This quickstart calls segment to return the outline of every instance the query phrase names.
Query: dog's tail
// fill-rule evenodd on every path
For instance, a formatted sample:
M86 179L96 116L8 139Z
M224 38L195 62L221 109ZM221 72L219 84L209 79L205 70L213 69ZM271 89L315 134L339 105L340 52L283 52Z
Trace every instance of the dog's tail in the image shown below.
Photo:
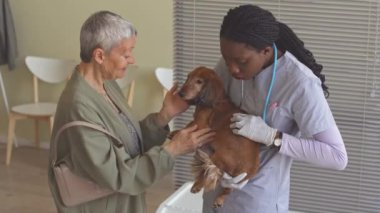
M204 190L207 191L215 189L217 183L221 177L222 177L223 173L211 160L208 154L200 149L197 149L192 166L192 171L195 176L195 177L199 177L203 174L204 182Z

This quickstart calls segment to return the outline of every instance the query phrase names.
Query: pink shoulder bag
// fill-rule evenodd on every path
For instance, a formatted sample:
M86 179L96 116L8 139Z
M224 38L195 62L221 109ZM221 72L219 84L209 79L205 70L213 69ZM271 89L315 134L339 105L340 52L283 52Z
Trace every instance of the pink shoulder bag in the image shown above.
M52 165L59 193L64 205L69 207L73 206L100 198L117 192L110 189L101 187L95 183L85 178L79 176L75 174L63 163L56 164L57 156L57 146L58 138L62 132L66 129L70 127L77 126L85 126L102 132L108 135L117 141L121 144L123 143L118 138L108 131L104 129L100 126L87 122L83 121L72 121L62 126L58 131L56 135L52 144L52 149L54 150L52 158Z

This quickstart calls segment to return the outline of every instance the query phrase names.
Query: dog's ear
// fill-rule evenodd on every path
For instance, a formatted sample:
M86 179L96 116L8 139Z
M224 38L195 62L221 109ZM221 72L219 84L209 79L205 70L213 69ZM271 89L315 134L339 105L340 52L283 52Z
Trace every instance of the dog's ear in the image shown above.
M224 89L222 81L215 75L213 75L206 79L206 80L203 91L202 99L207 105L214 106L216 102L222 98L223 98L224 93Z

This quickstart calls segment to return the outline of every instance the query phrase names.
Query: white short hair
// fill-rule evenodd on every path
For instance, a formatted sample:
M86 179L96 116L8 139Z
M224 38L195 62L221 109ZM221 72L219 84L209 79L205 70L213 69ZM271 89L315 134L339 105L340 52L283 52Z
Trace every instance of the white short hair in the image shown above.
M137 31L133 25L133 24L129 22L119 15L108 11L100 11L91 15L84 23L81 28L80 37L80 56L82 61L86 62L90 62L92 57L92 53L95 48L101 48L107 53L117 44L123 40L137 35Z

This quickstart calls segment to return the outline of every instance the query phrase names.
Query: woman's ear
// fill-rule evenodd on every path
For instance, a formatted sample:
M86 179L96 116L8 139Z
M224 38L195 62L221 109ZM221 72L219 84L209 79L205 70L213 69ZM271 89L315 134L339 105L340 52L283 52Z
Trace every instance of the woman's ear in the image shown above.
M93 51L93 58L98 64L102 64L104 60L105 56L105 53L103 49L99 48L95 48Z
M272 55L273 51L273 48L270 46L265 47L262 51L261 49L261 51L265 56Z

